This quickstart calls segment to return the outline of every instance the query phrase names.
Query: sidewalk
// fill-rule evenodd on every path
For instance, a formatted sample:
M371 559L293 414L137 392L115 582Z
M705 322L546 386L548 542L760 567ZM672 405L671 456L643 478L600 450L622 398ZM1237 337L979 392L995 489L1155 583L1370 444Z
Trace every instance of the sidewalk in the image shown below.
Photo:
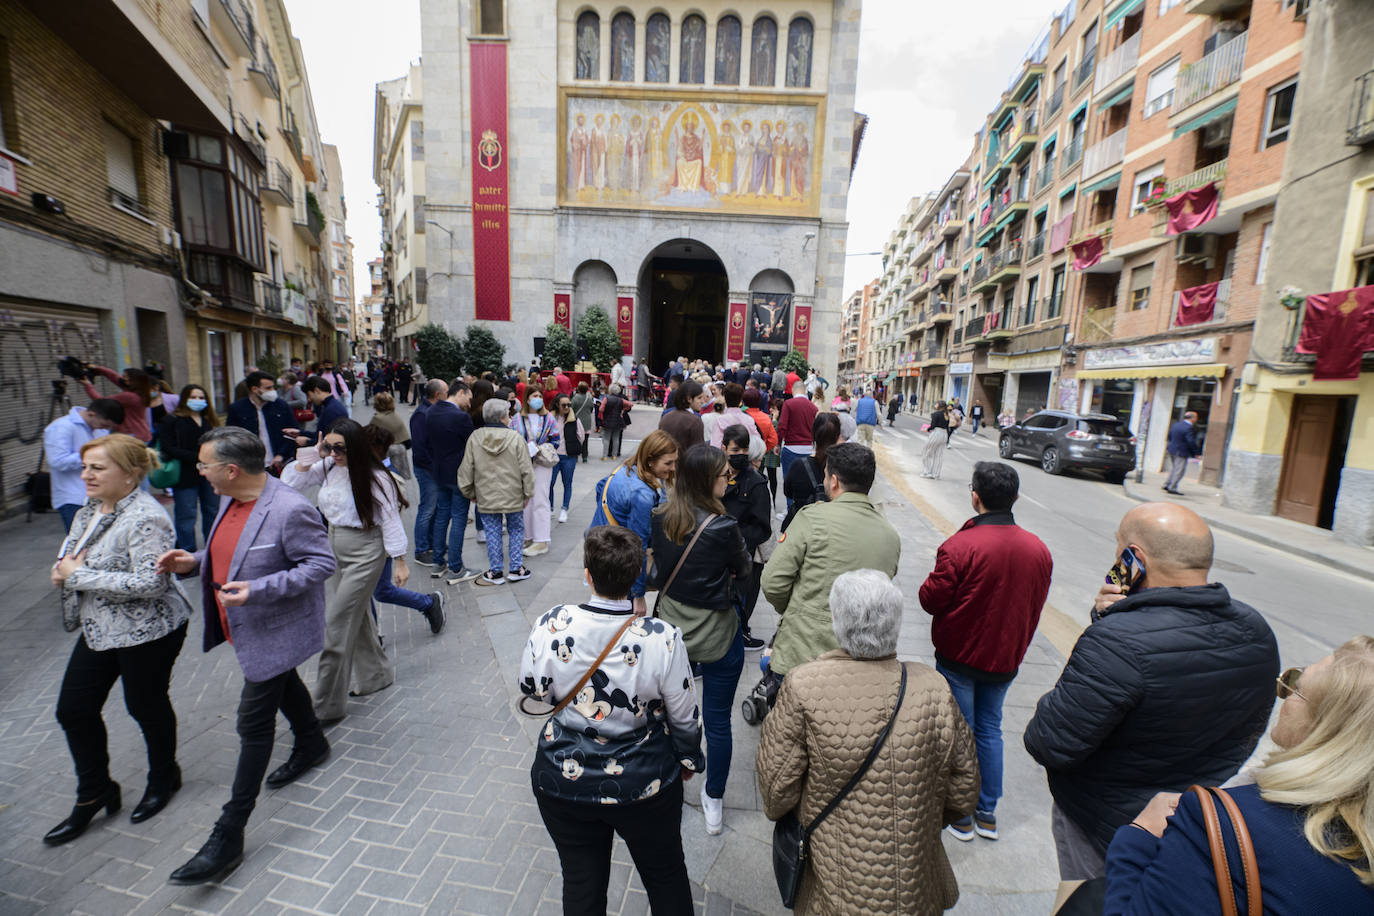
M1221 489L1185 479L1182 484L1184 496L1173 496L1162 491L1165 474L1145 472L1143 483L1136 483L1133 474L1124 482L1125 492L1131 498L1141 502L1170 501L1185 505L1197 512L1214 528L1349 574L1374 581L1374 548L1355 545L1335 539L1329 530L1303 524L1275 516L1264 516L1247 513L1223 505Z

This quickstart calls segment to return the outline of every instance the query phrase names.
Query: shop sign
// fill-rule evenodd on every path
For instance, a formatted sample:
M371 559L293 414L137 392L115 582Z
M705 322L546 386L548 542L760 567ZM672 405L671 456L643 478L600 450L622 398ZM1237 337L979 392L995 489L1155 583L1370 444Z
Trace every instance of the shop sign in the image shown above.
M1215 362L1217 339L1209 338L1182 340L1143 345L1086 350L1084 354L1084 369L1113 368L1143 365L1172 365Z
M973 368L973 363L969 361L967 362L958 362L949 364L949 375L968 375L972 374Z

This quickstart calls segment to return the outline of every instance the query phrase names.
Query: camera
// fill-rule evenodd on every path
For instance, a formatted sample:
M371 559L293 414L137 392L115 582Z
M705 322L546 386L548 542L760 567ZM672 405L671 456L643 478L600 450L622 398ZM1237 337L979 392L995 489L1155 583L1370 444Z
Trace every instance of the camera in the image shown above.
M61 375L78 380L90 380L94 377L90 369L80 360L73 356L67 356L56 362L57 369Z

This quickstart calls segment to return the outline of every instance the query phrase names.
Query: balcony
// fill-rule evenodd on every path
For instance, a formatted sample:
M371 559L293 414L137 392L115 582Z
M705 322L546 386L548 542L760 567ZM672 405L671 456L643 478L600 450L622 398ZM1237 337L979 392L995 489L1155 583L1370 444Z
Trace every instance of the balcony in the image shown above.
M1024 329L1032 325L1036 322L1038 314L1038 305L1044 300L1039 300L1031 299L1026 302L1020 310L1019 319L1019 327Z
M1097 69L1094 85L1094 98L1100 94L1119 87L1116 84L1135 70L1139 58L1142 32L1137 32L1104 59Z
M1114 306L1108 308L1090 309L1084 309L1077 337L1078 343L1098 343L1110 341L1114 338L1114 323L1116 310Z
M1082 158L1083 152L1083 142L1081 134L1079 137L1073 139L1064 153L1060 170L1061 177L1065 176L1075 167L1076 167Z
M1023 113L1016 126L1005 143L1002 161L1004 167L1019 160L1024 155L1032 151L1038 139L1039 122L1037 112L1031 110Z
M1054 89L1047 102L1045 110L1045 118L1046 122L1052 120L1062 107L1065 94L1065 86L1062 84Z
M991 259L979 263L973 271L971 289L976 293L985 285L991 273Z
M1374 142L1374 69L1356 78L1352 93L1352 101L1346 136L1346 145L1363 146Z
M285 113L285 117L281 132L292 152L298 164L304 169L304 157L301 136L293 110L288 107Z
M966 344L978 342L984 340L985 320L986 316L979 316L972 319L956 332L956 336Z
M1086 50L1084 58L1074 70L1072 84L1072 91L1076 92L1083 87L1094 74L1096 61L1096 47Z
M993 257L991 270L986 285L990 287L999 285L1003 282L1014 279L1021 273L1021 262L1023 254L1023 246L1018 242L1007 245Z
M209 5L212 19L227 38L229 49L241 57L252 58L256 35L251 13L247 5L241 0L210 0Z
M280 161L273 159L260 187L261 194L264 199L286 207L294 207L294 196L292 176L285 168Z
M243 115L239 115L236 134L254 156L259 164L265 167L268 162L265 146L258 137L253 127Z
M1027 245L1026 261L1029 262L1035 260L1043 255L1046 241L1046 233L1042 231L1031 238Z
M1216 301L1212 317L1209 322L1200 323L1201 325L1219 323L1225 321L1232 285L1232 279L1228 277L1221 280L1218 285ZM1170 318L1170 327L1181 327L1178 323L1179 306L1181 297L1181 290L1175 290L1173 297ZM1197 325L1185 325L1191 327Z
M1221 90L1238 82L1242 76L1248 33L1242 32L1230 41L1222 45L1192 64L1180 68L1176 82L1173 102L1170 113L1171 120L1193 106L1205 101Z
M258 47L248 68L248 75L250 80L264 96L270 97L275 100L280 100L281 95L279 78L276 66L269 52L265 41L260 40Z
M1186 10L1189 15L1196 15L1219 16L1232 11L1249 8L1251 0L1188 0Z
M1015 309L1013 305L1007 313L994 313L985 317L984 337L989 341L996 341L1010 338L1014 336L1015 332L1010 323L1012 317L1015 313Z
M1055 159L1050 158L1036 174L1033 184L1034 193L1038 195L1052 186L1055 177L1056 163Z
M257 304L267 315L282 316L284 312L282 293L283 289L281 285L266 277L260 276L257 280Z
M1082 174L1085 179L1121 163L1126 149L1127 129L1123 128L1090 147L1084 152Z
M929 316L932 325L949 324L953 319L952 304L944 300L936 299L932 301Z
M1201 187L1211 182L1222 183L1226 177L1228 160L1224 159L1181 177L1166 182L1165 187L1164 198L1168 198L1192 189Z

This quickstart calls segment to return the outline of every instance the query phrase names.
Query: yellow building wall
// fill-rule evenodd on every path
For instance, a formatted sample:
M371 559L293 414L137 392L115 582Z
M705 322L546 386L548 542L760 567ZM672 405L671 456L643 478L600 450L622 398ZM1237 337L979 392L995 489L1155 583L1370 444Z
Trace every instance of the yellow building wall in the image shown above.
M1283 455L1294 395L1358 396L1345 466L1374 471L1374 374L1367 373L1352 381L1314 381L1310 375L1283 375L1261 370L1256 385L1243 387L1231 442L1232 449L1271 455Z

